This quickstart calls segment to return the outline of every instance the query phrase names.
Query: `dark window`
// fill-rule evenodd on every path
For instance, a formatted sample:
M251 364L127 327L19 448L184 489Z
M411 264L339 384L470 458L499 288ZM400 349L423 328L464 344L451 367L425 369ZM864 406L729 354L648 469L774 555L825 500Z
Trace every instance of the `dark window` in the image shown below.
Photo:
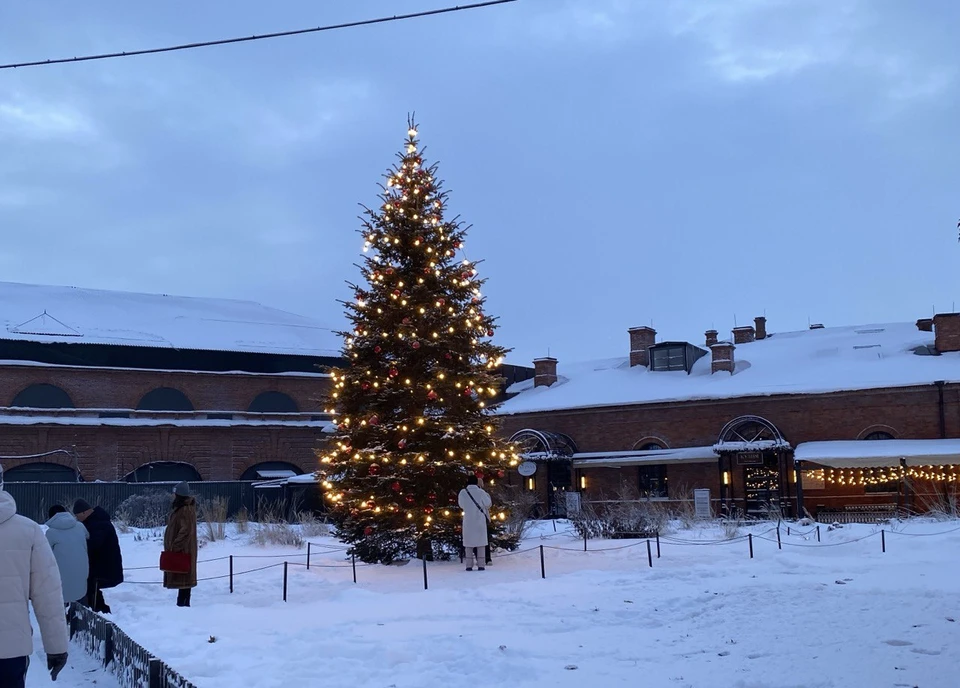
M891 434L881 431L876 431L870 433L863 438L865 440L893 440L894 438Z
M233 420L233 413L207 413L207 419L212 420Z
M4 481L12 482L78 482L78 474L74 469L58 464L39 462L22 465L5 470L3 474Z
M661 445L655 442L646 443L639 447L638 451L656 451L664 449Z
M239 479L242 481L252 481L282 477L279 473L286 472L291 472L296 475L301 475L303 472L300 468L292 464L284 462L262 462L254 465L245 470Z
M666 471L666 465L654 465L652 466L643 466L639 467L639 490L641 498L668 498L668 489Z
M272 391L268 391L260 394L252 401L248 409L249 412L264 413L297 413L299 410L297 403L289 396L283 393Z
M201 482L202 478L194 466L190 464L177 462L152 462L139 467L124 478L125 482Z
M67 393L59 387L49 384L35 384L27 387L17 394L11 405L15 407L44 408L50 409L65 408L74 408L74 404Z
M180 391L172 388L162 387L153 390L147 393L140 401L136 410L155 411L194 411L193 405L187 397Z
M652 348L651 351L652 356L651 365L651 369L657 371L675 371L686 370L685 346L674 346L676 347Z
M110 419L111 418L117 419L122 418L129 418L130 416L129 412L115 411L105 411L98 414L100 418Z

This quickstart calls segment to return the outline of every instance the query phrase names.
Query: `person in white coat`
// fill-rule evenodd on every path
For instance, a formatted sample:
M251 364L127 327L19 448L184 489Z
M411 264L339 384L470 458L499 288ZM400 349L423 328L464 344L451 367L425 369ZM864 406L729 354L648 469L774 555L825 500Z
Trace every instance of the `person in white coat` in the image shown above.
M64 603L68 605L71 602L83 600L86 596L89 572L89 564L87 544L89 533L85 526L80 522L62 506L58 505L50 508L46 536L57 562L61 579Z
M0 466L0 685L4 688L24 688L29 659L33 649L29 602L31 602L39 625L51 677L54 681L67 662L68 634L59 572L56 560L40 526L33 521L16 513L16 503L12 496L3 490L2 471Z
M489 512L492 502L490 495L479 486L479 482L477 476L470 476L464 489L459 492L458 503L463 513L462 518L462 539L464 550L464 555L467 571L472 571L475 562L479 571L485 570L485 556L484 551L488 544L488 532Z

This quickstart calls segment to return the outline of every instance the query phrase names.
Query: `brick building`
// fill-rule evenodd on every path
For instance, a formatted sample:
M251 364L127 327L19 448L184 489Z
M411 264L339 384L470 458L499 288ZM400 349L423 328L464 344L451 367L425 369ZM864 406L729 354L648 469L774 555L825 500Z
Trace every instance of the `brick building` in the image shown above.
M0 283L0 457L8 481L91 481L234 480L285 476L314 470L314 450L331 426L320 405L328 380L321 367L339 363L338 340L334 333L316 321L250 302L177 297Z
M954 492L960 452L960 314L943 314L913 323L830 328L815 325L803 332L768 333L766 318L757 318L753 326L734 328L730 341L720 341L717 331L706 331L703 344L658 340L655 330L645 327L629 329L629 349L621 359L565 365L551 358L535 360L536 376L507 390L514 395L499 407L506 435L514 438L537 469L524 479L528 488L538 492L543 511L562 514L571 500L604 501L630 495L667 501L689 496L693 489L709 489L714 513L731 510L757 516L772 508L786 513L866 510L877 512L898 507L919 510Z

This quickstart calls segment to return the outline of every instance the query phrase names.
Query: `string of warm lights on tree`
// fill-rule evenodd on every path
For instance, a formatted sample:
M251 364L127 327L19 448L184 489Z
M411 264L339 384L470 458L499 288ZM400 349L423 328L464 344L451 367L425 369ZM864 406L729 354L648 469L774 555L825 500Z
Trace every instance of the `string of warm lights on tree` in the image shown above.
M362 560L387 562L416 553L421 556L450 555L458 548L460 512L455 497L471 472L493 486L520 462L513 448L498 439L495 418L488 411L488 404L499 394L500 381L496 373L507 351L493 343L495 319L486 313L477 263L462 258L466 229L457 221L444 220L447 198L433 168L425 166L416 126L411 120L399 163L387 173L377 210L366 209L363 218L363 286L350 284L355 299L344 304L353 329L342 334L349 367L332 372L331 413L338 428L330 449L321 455L323 487L341 537ZM508 548L516 545L503 535L497 543ZM507 513L496 511L494 521L504 522Z

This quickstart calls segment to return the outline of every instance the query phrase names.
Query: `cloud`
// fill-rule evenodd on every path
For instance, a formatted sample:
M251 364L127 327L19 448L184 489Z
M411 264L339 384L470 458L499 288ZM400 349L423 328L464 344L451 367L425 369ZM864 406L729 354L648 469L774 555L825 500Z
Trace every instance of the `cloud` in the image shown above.
M60 102L50 102L29 98L15 94L5 100L0 100L0 136L23 137L42 140L91 136L96 133L95 127L87 116L71 104Z

